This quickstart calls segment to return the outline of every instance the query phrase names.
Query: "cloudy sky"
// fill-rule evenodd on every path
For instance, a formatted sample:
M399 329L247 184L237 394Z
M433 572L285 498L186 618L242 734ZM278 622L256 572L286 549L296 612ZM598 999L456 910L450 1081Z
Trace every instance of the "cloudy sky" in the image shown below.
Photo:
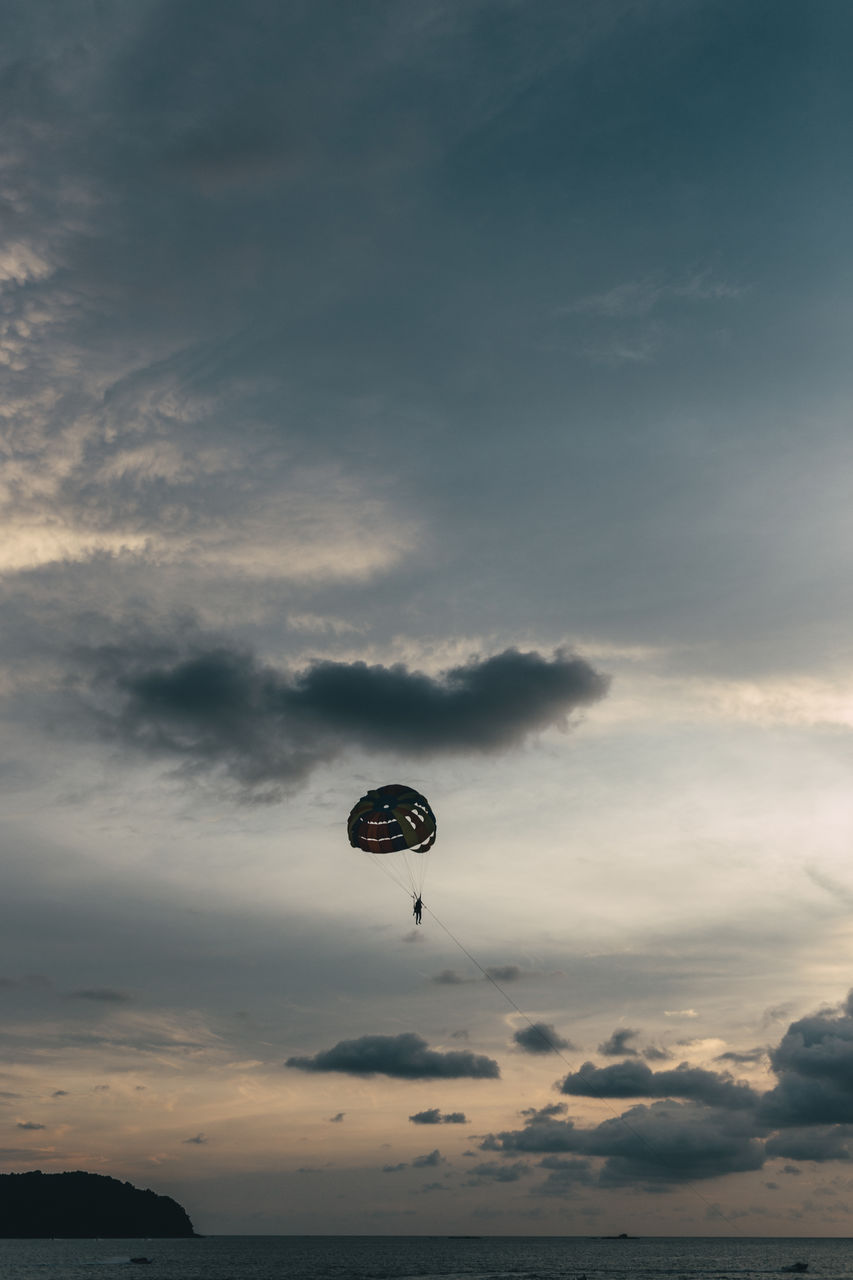
M0 1168L104 1172L178 1197L201 1232L850 1234L853 1223L853 791L853 521L850 5L843 0L286 0L7 0L0 68L0 494L2 885L0 896ZM427 794L439 820L418 930L404 881L346 843L346 814L365 789L402 781Z

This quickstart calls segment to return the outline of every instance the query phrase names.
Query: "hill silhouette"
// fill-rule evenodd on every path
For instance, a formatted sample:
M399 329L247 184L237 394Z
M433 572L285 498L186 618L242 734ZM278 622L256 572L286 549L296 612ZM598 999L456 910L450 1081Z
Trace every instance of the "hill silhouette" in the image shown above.
M170 1197L143 1190L108 1176L80 1171L46 1174L38 1170L24 1173L0 1174L0 1238L91 1237L133 1238L146 1237L192 1237L196 1235L186 1211Z

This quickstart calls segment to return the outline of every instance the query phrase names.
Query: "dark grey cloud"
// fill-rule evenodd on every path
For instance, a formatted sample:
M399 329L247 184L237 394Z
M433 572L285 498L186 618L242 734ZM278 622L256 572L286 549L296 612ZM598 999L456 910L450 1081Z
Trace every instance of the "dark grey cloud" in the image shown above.
M573 1050L574 1046L570 1041L560 1036L552 1024L541 1022L536 1022L515 1032L513 1038L514 1043L526 1053L538 1055L557 1053L564 1049Z
M764 1150L751 1125L743 1124L739 1115L697 1105L691 1102L667 1102L632 1107L624 1116L603 1122L588 1138L587 1152L606 1158L598 1180L602 1186L625 1185L639 1181L667 1184L718 1177L730 1173L760 1169L764 1160Z
M407 1162L401 1162L396 1164L389 1164L383 1165L381 1171L384 1173L393 1173L400 1172L409 1167Z
M445 1158L443 1157L438 1149L435 1149L428 1153L415 1157L412 1162L413 1167L435 1167L445 1162Z
M518 965L510 964L505 965L487 966L485 970L487 977L499 982L514 982L519 980L524 976L524 972Z
M851 1115L853 1032L853 991L841 1007L822 1010L792 1023L778 1045L767 1052L779 1083L763 1095L726 1073L681 1064L673 1069L654 1071L636 1056L600 1069L588 1062L560 1082L561 1093L575 1096L662 1099L650 1105L639 1104L591 1129L581 1128L565 1115L565 1103L523 1110L524 1128L486 1135L479 1146L508 1158L540 1152L557 1173L566 1156L581 1162L596 1158L601 1161L596 1177L600 1187L640 1184L663 1186L761 1168L766 1159L850 1162L853 1157L853 1119ZM719 1056L721 1060L755 1062L764 1057L765 1049ZM552 1187L543 1183L542 1194L561 1194L559 1178ZM586 1176L580 1162L566 1178Z
M462 1185L469 1186L476 1186L491 1182L496 1183L506 1183L515 1182L531 1172L531 1167L526 1161L518 1161L511 1163L505 1163L497 1161L482 1162L469 1170L470 1176Z
M606 1041L598 1046L599 1052L606 1056L638 1055L638 1051L627 1042L636 1038L641 1032L627 1028L617 1028Z
M723 1062L727 1061L742 1065L749 1065L758 1063L767 1058L769 1050L764 1046L760 1046L751 1050L741 1051L726 1051L716 1057L714 1061Z
M47 1127L44 1124L30 1121L18 1122L17 1127L22 1130L34 1131L39 1130L43 1130Z
M455 969L445 969L433 976L432 981L442 985L460 985L491 980L497 984L516 982L527 976L531 976L529 972L522 969L517 965L510 964L506 965L488 966L483 971L484 977L480 978L462 975Z
M584 1131L577 1128L571 1119L557 1120L550 1115L535 1111L526 1122L523 1129L487 1135L480 1144L482 1150L491 1150L509 1153L554 1153L575 1152L583 1149Z
M665 1185L720 1176L727 1173L761 1168L765 1154L752 1126L735 1113L690 1102L666 1102L635 1106L620 1116L603 1122L592 1129L578 1129L571 1120L533 1119L523 1129L491 1135L480 1145L483 1150L497 1150L509 1155L538 1152L547 1155L573 1153L605 1159L597 1180L602 1187L642 1182Z
M431 1108L408 1116L412 1123L423 1125L428 1124L462 1124L467 1123L466 1116L462 1112L443 1113L437 1108Z
M86 988L66 993L65 999L83 1000L104 1003L127 1003L132 999L127 993L113 988L105 987Z
M574 1193L578 1185L589 1185L595 1181L593 1168L590 1160L582 1158L567 1159L559 1156L549 1156L538 1162L538 1167L549 1171L546 1179L531 1190L533 1195L564 1197Z
M343 1121L345 1114L344 1112L340 1112L328 1118L330 1123L340 1123Z
M437 984L442 985L461 985L475 981L473 978L467 978L461 975L455 969L445 969L433 976L432 981Z
M765 1150L769 1158L777 1157L797 1160L822 1161L834 1160L849 1161L853 1158L853 1125L819 1125L812 1127L784 1129L767 1140Z
M196 1135L182 1141L186 1144L195 1145L204 1145L208 1143L208 1138L203 1133L199 1133Z
M759 1113L761 1120L770 1128L853 1124L853 990L839 1009L824 1010L791 1023L779 1045L769 1051L771 1066L779 1081L776 1087L763 1096Z
M620 1098L646 1097L653 1098L677 1097L729 1109L748 1109L756 1107L761 1097L746 1084L735 1080L728 1072L719 1073L682 1064L673 1069L654 1072L643 1062L633 1059L597 1069L592 1062L585 1062L579 1071L566 1076L560 1087L562 1093L577 1096Z
M449 752L493 752L516 746L529 734L565 722L572 711L602 699L609 681L582 659L558 650L552 658L512 649L450 669L437 679L399 664L389 667L318 660L299 672L284 672L263 664L247 653L221 646L152 662L151 652L104 646L85 655L89 676L76 687L80 703L108 737L159 758L177 761L190 771L218 769L246 789L293 785L348 746L426 756Z
M642 1055L647 1061L663 1061L670 1060L673 1055L667 1050L661 1047L650 1044L643 1048Z
M417 1124L439 1124L441 1121L441 1114L438 1108L431 1108L409 1116L410 1121Z
M53 1097L58 1097L69 1096L67 1090L58 1089L53 1091L51 1095Z
M539 1119L548 1119L556 1116L565 1114L568 1109L566 1103L551 1103L539 1108L527 1108L522 1110L520 1114L528 1118L526 1122Z
M496 1079L500 1074L497 1062L485 1056L463 1051L440 1052L430 1049L426 1041L415 1033L403 1033L396 1036L368 1035L355 1040L343 1041L328 1050L311 1057L292 1057L287 1059L286 1066L310 1072L339 1072L353 1075L370 1076L381 1074L403 1079L473 1078Z

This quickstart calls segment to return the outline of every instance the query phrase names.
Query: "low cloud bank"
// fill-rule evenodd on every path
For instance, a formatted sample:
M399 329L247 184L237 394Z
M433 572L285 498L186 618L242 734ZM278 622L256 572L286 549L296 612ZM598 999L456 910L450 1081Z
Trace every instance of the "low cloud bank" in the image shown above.
M344 1041L312 1057L292 1057L287 1059L285 1066L309 1072L335 1072L368 1077L378 1074L404 1079L477 1078L499 1079L500 1071L497 1062L483 1055L477 1055L468 1051L453 1051L443 1052L431 1050L425 1040L415 1033L404 1033L396 1036L369 1035L353 1040Z
M653 1072L643 1061L632 1060L597 1069L592 1062L585 1062L579 1071L566 1076L560 1087L562 1093L577 1096L612 1098L681 1098L733 1110L756 1108L761 1097L748 1084L736 1081L728 1072L715 1072L681 1063L677 1068Z
M487 1134L479 1148L513 1161L540 1155L539 1166L549 1175L531 1194L568 1195L578 1182L592 1182L601 1187L636 1185L659 1187L761 1169L768 1159L820 1162L853 1160L853 990L841 1007L825 1009L791 1023L778 1045L767 1052L778 1083L764 1094L723 1072L687 1065L655 1071L641 1060L629 1042L640 1033L623 1029L599 1047L605 1057L620 1045L624 1060L600 1067L589 1061L556 1084L563 1096L645 1100L589 1129L569 1118L565 1102L524 1110L522 1128ZM756 1062L765 1051L724 1055L726 1061Z
M609 681L582 658L558 651L551 657L512 649L450 669L436 678L399 664L388 666L320 660L292 673L262 664L249 653L222 646L179 654L110 646L82 654L86 675L75 685L78 704L108 738L160 758L179 761L188 772L221 770L245 791L274 793L302 782L314 768L349 747L398 752L420 757L456 752L498 752L519 745L529 734L566 723L571 713L605 697Z

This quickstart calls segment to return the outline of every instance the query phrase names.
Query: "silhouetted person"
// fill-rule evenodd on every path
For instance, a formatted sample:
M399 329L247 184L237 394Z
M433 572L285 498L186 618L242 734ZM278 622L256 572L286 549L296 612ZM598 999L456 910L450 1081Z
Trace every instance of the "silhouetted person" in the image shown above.
M420 893L415 899L413 910L413 914L417 925L421 924L423 905Z

